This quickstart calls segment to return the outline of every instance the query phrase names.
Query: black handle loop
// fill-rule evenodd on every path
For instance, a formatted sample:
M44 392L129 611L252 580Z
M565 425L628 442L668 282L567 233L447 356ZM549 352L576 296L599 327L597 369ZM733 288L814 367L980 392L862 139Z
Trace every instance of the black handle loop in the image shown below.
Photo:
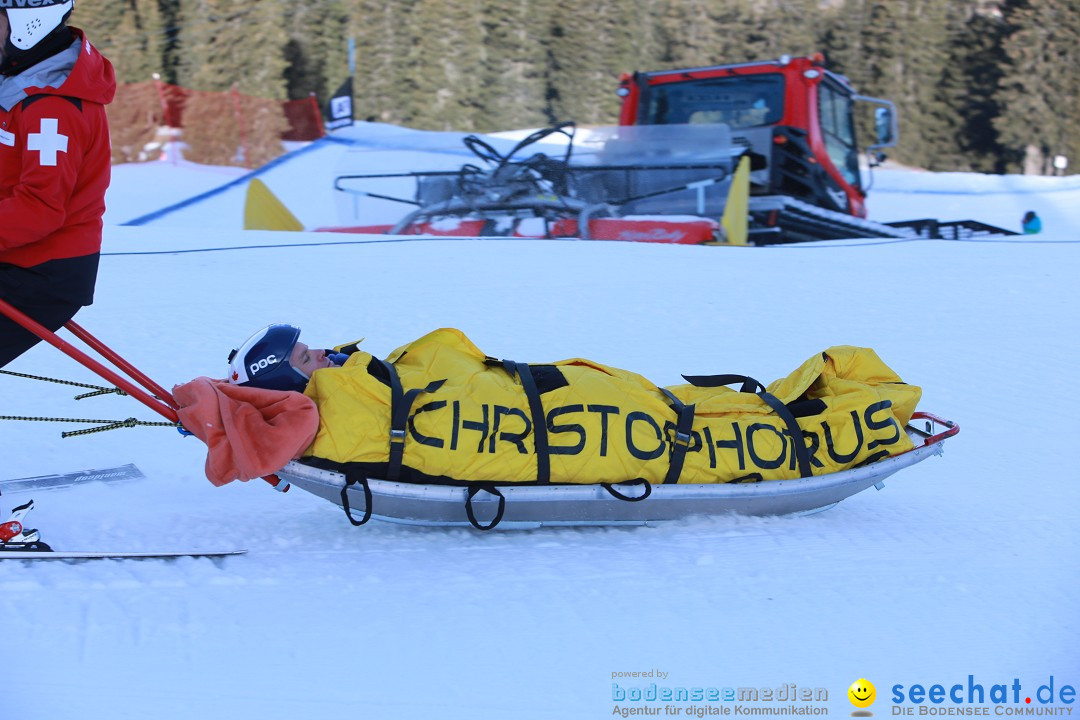
M717 374L719 375L697 376L682 375L682 377L690 384L696 387L718 387L736 383L743 383L740 392L749 393L756 393L758 390L765 391L765 386L757 380L748 376L737 374Z
M648 498L652 493L652 484L647 480L643 478L635 478L637 479L615 483L601 483L601 486L615 498L628 502L639 502ZM630 496L624 495L614 489L617 486L636 486L642 484L645 488L644 494L637 496Z
M758 381L748 376L733 374L723 374L710 376L682 376L689 383L697 387L716 387L741 382L743 384L740 392L757 394L783 421L794 443L794 452L801 477L809 477L813 474L808 451L803 440L803 433L790 409L776 397L767 391L765 386Z
M366 477L356 480L346 477L346 483L341 492L342 507L348 520L354 527L358 527L368 522L372 515L372 494L368 481ZM361 484L364 492L365 508L364 514L362 519L358 521L353 517L348 498L348 489L355 484Z
M495 485L478 484L469 486L467 494L466 511L470 524L476 529L482 531L487 531L496 527L501 521L503 517L505 509L505 498ZM498 497L499 501L498 509L494 518L488 525L481 525L475 515L473 507L473 498L479 491L485 491Z

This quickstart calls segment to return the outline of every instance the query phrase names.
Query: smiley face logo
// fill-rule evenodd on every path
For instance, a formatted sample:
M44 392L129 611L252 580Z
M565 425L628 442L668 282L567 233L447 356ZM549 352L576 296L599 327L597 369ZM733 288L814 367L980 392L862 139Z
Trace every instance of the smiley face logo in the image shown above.
M861 678L849 687L848 696L851 703L858 708L866 708L873 704L876 698L876 690L873 684L865 679Z

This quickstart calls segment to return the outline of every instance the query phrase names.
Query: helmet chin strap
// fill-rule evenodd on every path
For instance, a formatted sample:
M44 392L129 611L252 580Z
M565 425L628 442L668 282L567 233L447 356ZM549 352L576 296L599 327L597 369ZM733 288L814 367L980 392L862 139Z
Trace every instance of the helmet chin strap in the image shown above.
M20 50L13 45L9 36L4 42L0 52L0 74L9 75L14 75L22 72L43 60L64 50L70 46L75 39L74 35L67 26L62 24L35 45L27 50Z

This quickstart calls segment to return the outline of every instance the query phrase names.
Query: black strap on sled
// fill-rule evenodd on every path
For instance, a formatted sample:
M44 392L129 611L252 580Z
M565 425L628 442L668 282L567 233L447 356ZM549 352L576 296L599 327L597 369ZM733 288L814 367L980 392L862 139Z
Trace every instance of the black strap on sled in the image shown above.
M512 376L516 375L521 383L523 391L528 402L533 428L533 433L537 466L537 477L536 482L543 484L550 483L550 453L546 417L540 395L529 365L508 360L501 360L486 356L484 364L496 366L500 365Z
M643 478L637 478L633 480L616 483L601 483L601 486L610 494L617 499L629 502L639 502L644 500L652 494L652 484L647 480ZM633 496L625 495L614 489L617 487L628 487L642 485L645 489L643 494L639 496Z
M695 376L682 375L682 377L690 384L696 387L717 387L729 385L737 383L743 383L740 392L747 393L755 393L759 387L763 392L766 388L757 380L748 376L736 374L717 374L719 375Z
M342 489L341 494L341 504L348 520L354 526L360 526L369 521L372 515L372 495L370 487L366 477L361 477L358 481L347 475L345 485ZM361 520L357 521L352 514L348 497L348 493L349 487L355 484L361 484L363 489L365 504L364 514Z
M444 384L445 380L433 381L423 388L415 388L404 392L395 367L392 363L380 360L381 365L386 369L389 376L391 389L391 412L390 445L386 479L396 482L399 478L402 466L406 435L406 428L412 404L419 394L434 392Z
M686 405L667 389L660 389L671 403L672 408L676 411L678 416L669 468L664 480L664 484L674 484L678 482L682 471L686 455L692 439L692 431L695 408L694 404Z
M533 426L535 450L537 461L537 483L550 483L550 458L546 418L539 392L528 364L524 363L513 363L514 370L518 376L529 405Z
M505 498L495 485L485 483L471 485L467 491L466 513L470 523L476 530L486 531L495 528L501 521L503 517L505 509ZM473 497L481 491L485 491L498 497L499 501L498 508L495 517L486 525L480 524L475 515L473 507Z
M717 387L742 382L741 392L757 394L784 422L793 441L796 459L801 477L812 477L810 460L801 429L791 411L776 397L767 391L764 385L751 377L735 374L723 374L710 376L682 376L689 383L697 387Z

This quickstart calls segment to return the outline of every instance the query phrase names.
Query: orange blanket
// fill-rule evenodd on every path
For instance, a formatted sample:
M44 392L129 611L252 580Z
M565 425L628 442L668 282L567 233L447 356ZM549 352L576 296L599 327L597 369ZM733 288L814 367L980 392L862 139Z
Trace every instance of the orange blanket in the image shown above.
M222 380L201 377L173 388L173 394L179 405L178 415L183 426L208 445L208 452L205 469L208 478L216 487L238 479L244 481L274 473L291 460L300 456L313 441L319 426L319 416L315 402L301 393L259 389L234 385Z

